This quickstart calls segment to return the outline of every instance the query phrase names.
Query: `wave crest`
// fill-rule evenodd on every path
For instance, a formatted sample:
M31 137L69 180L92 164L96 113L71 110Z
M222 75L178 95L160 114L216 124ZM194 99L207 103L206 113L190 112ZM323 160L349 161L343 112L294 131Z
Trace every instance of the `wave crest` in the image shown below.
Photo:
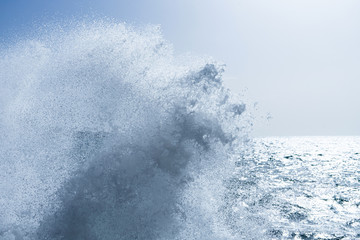
M224 180L230 177L246 136L249 121L244 115L245 105L223 86L221 78L224 66L212 60L189 57L174 57L171 45L163 39L158 27L150 26L139 29L122 24L99 22L88 24L79 24L68 29L57 28L41 36L36 40L23 41L1 53L0 66L1 73L0 108L1 158L0 167L4 170L0 177L0 239L236 239L235 230L227 223L224 208Z

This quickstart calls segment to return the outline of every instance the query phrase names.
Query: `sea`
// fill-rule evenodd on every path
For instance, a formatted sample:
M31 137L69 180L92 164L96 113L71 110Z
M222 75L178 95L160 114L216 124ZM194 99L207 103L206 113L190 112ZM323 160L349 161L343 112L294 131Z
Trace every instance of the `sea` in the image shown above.
M221 79L226 66L209 57L201 57L188 54L175 54L173 45L164 39L159 25L133 26L107 19L89 21L85 20L43 24L26 34L16 36L0 45L0 240L230 240L253 239L360 239L360 136L280 137L252 138L251 134L256 114L243 96L230 92Z
M248 213L247 217L258 218L270 235L267 239L360 239L360 137L352 136L303 136L299 137L270 137L253 139L248 153L242 156L237 167L237 172L230 189L236 189L238 205L236 208L245 209Z

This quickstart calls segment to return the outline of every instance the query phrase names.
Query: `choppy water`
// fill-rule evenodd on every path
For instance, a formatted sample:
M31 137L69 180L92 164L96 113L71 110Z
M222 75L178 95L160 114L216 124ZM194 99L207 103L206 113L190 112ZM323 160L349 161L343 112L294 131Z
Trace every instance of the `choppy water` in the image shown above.
M274 137L272 138L259 138L254 140L249 152L242 157L238 164L238 173L231 183L231 189L237 189L235 197L236 201L235 208L247 212L246 217L251 219L255 218L274 239L360 239L360 137Z
M77 240L151 239L176 240L194 239L207 240L302 238L333 239L345 237L352 239L359 235L359 142L359 138L279 138L250 140L248 136L252 121L244 103L223 86L222 77L224 66L211 59L188 56L174 56L171 44L164 40L158 27L150 26L137 28L108 21L73 22L65 26L46 26L32 37L27 37L1 49L0 60L0 240L54 239Z

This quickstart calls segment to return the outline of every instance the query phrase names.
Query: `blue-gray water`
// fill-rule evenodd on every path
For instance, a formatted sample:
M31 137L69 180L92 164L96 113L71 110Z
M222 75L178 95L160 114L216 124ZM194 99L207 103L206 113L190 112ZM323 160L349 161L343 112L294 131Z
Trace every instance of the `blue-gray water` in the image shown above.
M163 39L157 26L133 27L104 20L90 22L75 22L62 25L46 25L32 35L0 48L0 238L4 240L85 240L130 240L134 239L159 240L303 239L354 239L359 236L359 138L281 138L249 139L248 134L251 130L253 117L239 97L233 94L222 85L224 66L209 58L201 58L188 55L174 56L171 44Z
M273 239L360 239L360 137L325 137L271 137L254 139L248 153L242 157L238 164L236 176L233 180L232 189L236 188L236 210L247 212L247 217L257 219L264 225L268 232L273 234Z

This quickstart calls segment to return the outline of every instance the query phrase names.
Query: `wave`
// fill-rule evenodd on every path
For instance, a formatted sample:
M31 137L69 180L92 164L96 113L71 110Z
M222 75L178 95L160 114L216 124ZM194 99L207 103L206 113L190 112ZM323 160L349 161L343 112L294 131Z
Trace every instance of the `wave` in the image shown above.
M164 40L159 27L155 26L134 27L109 21L96 21L91 23L78 22L70 27L45 28L36 38L21 40L1 51L0 62L1 83L0 96L0 201L0 239L194 239L239 239L239 233L244 234L243 223L234 225L234 214L226 196L227 188L225 182L231 178L236 163L248 138L247 133L251 124L245 110L245 104L224 87L221 78L225 66L211 59L188 56L174 56L171 44Z

